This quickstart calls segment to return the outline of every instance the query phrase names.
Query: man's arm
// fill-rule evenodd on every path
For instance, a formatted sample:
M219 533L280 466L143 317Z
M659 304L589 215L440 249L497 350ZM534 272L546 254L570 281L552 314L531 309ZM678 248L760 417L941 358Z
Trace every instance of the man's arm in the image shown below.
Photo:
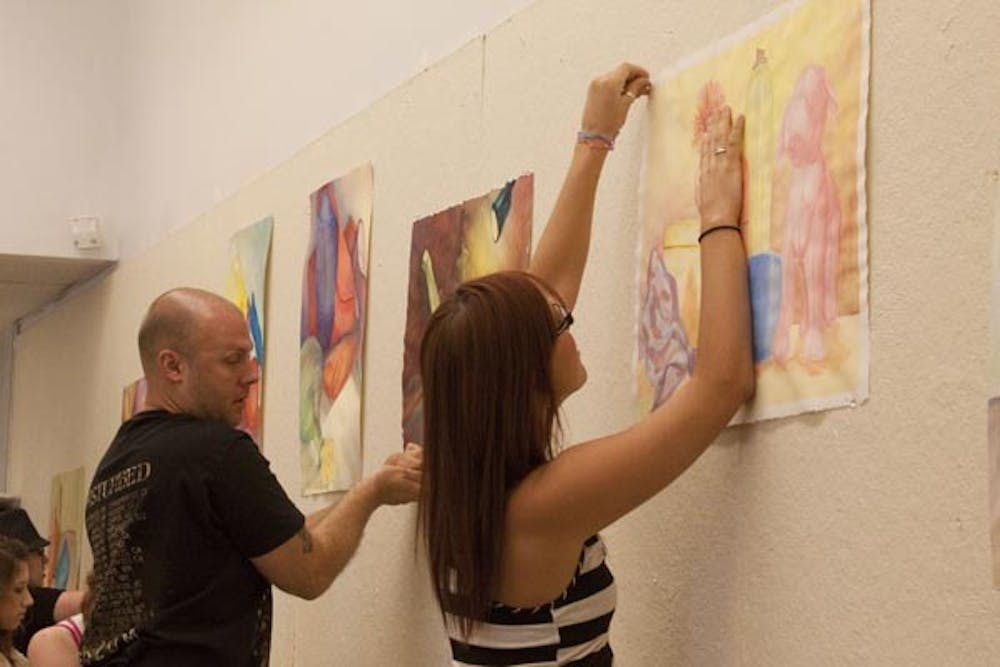
M59 622L80 612L84 595L84 591L74 590L66 590L57 598L53 612L53 617L55 622Z
M311 600L325 592L347 564L359 546L367 522L378 507L385 504L401 504L415 501L419 494L422 459L422 451L417 445L409 445L405 453L391 455L380 469L347 492L337 504L318 511L307 517L305 524L299 533L268 553L251 560L260 573L272 583L287 593Z

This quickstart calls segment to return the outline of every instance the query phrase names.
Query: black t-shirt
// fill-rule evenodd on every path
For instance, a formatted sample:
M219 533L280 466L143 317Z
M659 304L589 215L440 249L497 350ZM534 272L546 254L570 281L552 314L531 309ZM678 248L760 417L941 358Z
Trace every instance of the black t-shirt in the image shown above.
M86 505L86 525L95 566L95 605L80 654L84 665L231 665L236 667L266 665L270 654L271 587L248 560L274 550L301 529L305 520L271 473L267 462L247 435L225 424L162 411L143 412L123 424L95 473Z
M54 617L55 606L60 595L64 593L64 589L29 586L29 591L33 599L33 604L29 608L19 629L14 633L13 644L21 653L26 653L28 644L32 636L41 629L53 625L56 621Z

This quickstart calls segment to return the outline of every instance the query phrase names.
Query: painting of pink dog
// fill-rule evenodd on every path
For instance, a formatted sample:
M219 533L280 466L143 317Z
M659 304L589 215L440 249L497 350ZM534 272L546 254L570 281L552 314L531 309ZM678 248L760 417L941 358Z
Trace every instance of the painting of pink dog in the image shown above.
M725 105L746 118L744 153L744 205L740 223L748 255L757 386L755 398L735 417L738 423L858 404L867 399L869 355L867 237L865 190L865 154L869 59L870 7L868 0L837 2L798 0L787 5L656 76L649 104L649 121L641 183L635 385L639 410L644 413L664 403L692 373L697 360L700 286L699 223L696 204L699 146L711 113Z

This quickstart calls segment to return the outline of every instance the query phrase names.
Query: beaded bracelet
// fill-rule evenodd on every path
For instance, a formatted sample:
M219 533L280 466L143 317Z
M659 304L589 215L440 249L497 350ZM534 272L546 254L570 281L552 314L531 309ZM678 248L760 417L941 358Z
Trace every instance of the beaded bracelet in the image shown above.
M740 234L741 234L741 227L734 225L721 225L712 227L704 231L699 235L698 240L699 244L707 236L712 233L719 230L733 230Z
M580 131L577 134L577 142L591 147L609 151L614 150L615 144L614 138L598 133Z

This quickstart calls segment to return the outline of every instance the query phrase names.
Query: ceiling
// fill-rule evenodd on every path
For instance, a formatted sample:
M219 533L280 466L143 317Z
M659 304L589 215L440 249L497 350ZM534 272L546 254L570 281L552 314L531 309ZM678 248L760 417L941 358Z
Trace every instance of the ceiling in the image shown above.
M0 254L0 331L4 330L20 318L35 312L58 299L72 286L88 279L115 262L111 260L101 259L56 257Z

